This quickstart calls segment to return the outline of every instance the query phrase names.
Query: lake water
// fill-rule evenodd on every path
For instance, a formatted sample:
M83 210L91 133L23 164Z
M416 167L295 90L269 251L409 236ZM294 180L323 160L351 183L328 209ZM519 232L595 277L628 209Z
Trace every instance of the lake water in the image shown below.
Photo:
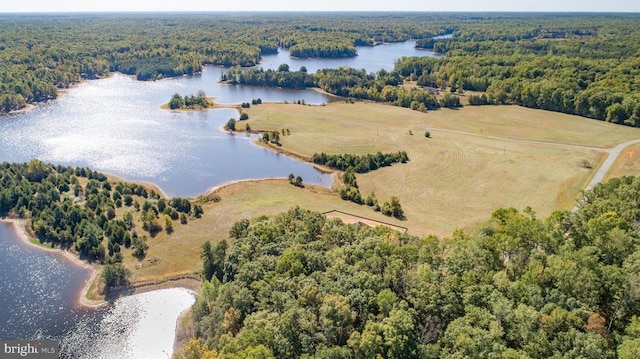
M176 92L183 95L194 94L201 89L220 103L240 103L260 98L264 101L294 101L304 99L307 104L320 104L332 101L331 97L309 90L296 91L225 85L216 83L225 69L208 65L200 75L152 82L139 82L118 73L106 79L83 82L58 99L28 112L0 117L0 161L23 162L36 158L57 164L81 166L115 174L129 180L155 181L169 196L193 197L227 181L250 178L285 177L290 173L302 176L305 182L329 186L332 178L315 170L312 166L252 145L253 137L223 133L220 129L230 117L237 118L236 111L228 109L187 112L166 111L159 108ZM194 302L193 293L182 289L163 290L126 297L105 308L97 309L80 308L77 304L78 293L90 275L89 271L68 261L60 254L43 251L23 243L7 223L0 224L0 339L56 338L62 340L65 358L162 358L171 357L176 318ZM282 63L288 63L293 71L304 65L311 73L321 68L348 66L374 72L380 69L392 69L396 59L402 56L436 56L430 52L413 48L413 42L358 48L359 57L351 59L290 59L286 51L264 57L263 68L276 68Z
M169 196L194 197L211 187L228 181L251 178L287 177L290 172L301 176L306 182L328 186L331 182L330 176L322 174L308 164L293 160L252 144L254 138L241 134L230 134L219 130L230 118L238 118L237 111L231 109L185 112L163 110L159 107L168 101L173 93L195 94L200 88L223 103L238 103L258 98L268 101L276 101L304 99L309 103L322 103L331 100L328 96L312 91L295 91L273 90L216 84L222 69L208 66L201 75L153 82L139 82L128 76L117 74L105 79L85 82L70 90L58 100L38 107L34 110L0 119L0 161L25 162L33 158L57 164L91 167L96 170L115 174L129 180L151 181L157 183Z
M434 53L428 50L420 49L415 49L415 41L408 41L406 42L383 44L371 47L357 47L358 56L353 58L339 59L317 59L291 58L287 49L280 49L278 55L268 55L264 56L261 65L264 69L277 69L279 65L285 63L289 65L292 71L298 71L302 65L307 68L308 73L315 73L318 69L334 68L346 66L357 69L364 69L368 72L376 72L381 69L389 71L393 70L396 60L402 57L417 56L441 57L443 55Z
M120 358L143 359L170 358L173 351L177 319L181 313L190 308L195 301L195 293L182 288L173 288L138 294L121 298L108 308L99 310L97 314L85 316L78 321L61 339L61 348L62 356L66 358L91 359L101 359Z
M172 354L177 317L195 302L195 293L184 289L167 289L120 298L108 306L94 309L78 306L78 298L80 291L91 275L90 270L71 262L60 253L40 250L22 241L11 224L0 222L0 315L2 322L0 329L0 339L55 339L61 342L62 358L96 359L101 358L167 358Z
M60 337L89 310L77 307L78 293L90 276L90 271L80 266L72 264L59 253L48 252L34 248L20 240L11 224L0 222L0 298L0 317L2 321L0 328L0 339L36 338L41 335Z
M332 97L310 90L290 90L230 85L217 83L225 69L208 65L200 75L150 82L139 82L128 76L117 74L105 79L83 82L58 99L30 111L0 118L0 161L25 162L33 158L57 164L83 166L117 175L129 180L151 181L159 185L169 196L194 197L212 187L232 180L274 177L286 177L291 173L301 176L307 183L329 186L332 178L308 165L251 144L255 137L228 134L219 130L229 119L238 117L237 111L231 109L185 112L163 110L159 107L168 101L174 93L193 94L202 89L219 103L240 103L259 98L266 102L291 102L304 99L307 104L321 104L331 101ZM430 52L413 48L414 43L406 42L359 48L360 55L352 59L292 59L284 49L277 55L265 56L262 67L276 67L282 63L288 63L293 68L305 65L309 71L346 65L374 72L382 68L392 69L395 60L402 56L434 55Z

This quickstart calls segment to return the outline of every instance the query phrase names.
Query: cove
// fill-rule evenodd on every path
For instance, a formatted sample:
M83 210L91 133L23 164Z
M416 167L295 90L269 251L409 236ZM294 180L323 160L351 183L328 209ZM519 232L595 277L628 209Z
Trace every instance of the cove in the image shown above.
M115 174L127 180L150 181L159 185L169 196L194 197L207 191L210 187L234 180L274 177L287 177L289 173L302 176L305 182L327 186L332 182L330 176L319 172L310 165L277 154L252 144L255 138L237 134L229 134L220 130L229 118L238 118L237 110L228 109L188 112L178 112L159 109L175 93L194 94L201 88L221 102L237 103L258 98L268 101L292 101L303 98L310 103L328 102L328 96L312 91L290 91L253 88L216 84L220 68L207 67L201 75L153 82L139 82L128 76L117 74L105 79L84 82L69 91L58 100L40 106L27 112L0 119L0 161L25 162L33 158L56 164L89 167L95 170Z
M172 353L177 317L195 302L195 293L181 288L159 290L120 298L106 306L91 308L81 306L78 301L81 289L91 275L91 270L72 262L61 253L36 248L21 239L12 224L0 221L0 279L2 286L0 293L0 317L4 321L0 328L0 339L55 339L61 342L61 358L133 358L137 359L170 357Z

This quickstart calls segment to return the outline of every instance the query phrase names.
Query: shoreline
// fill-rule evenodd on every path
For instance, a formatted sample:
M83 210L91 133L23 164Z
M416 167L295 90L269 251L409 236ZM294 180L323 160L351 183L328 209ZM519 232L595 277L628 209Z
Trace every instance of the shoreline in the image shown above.
M275 147L270 144L262 142L258 139L252 141L253 144L271 151L279 155L283 155L288 157L294 160L305 163L311 165L315 169L323 174L327 174L331 175L332 179L331 185L326 188L332 189L336 183L339 183L339 175L340 171L334 169L327 166L317 164L310 161L308 157L293 151L287 149L282 147ZM256 130L256 132L260 133L265 131Z
M215 103L215 97L205 97L206 101L208 102L209 106L205 107L200 106L196 107L184 107L173 109L171 109L168 102L161 105L159 109L164 110L182 112L205 111L217 109L223 109L225 108L236 109L241 112L241 104L223 103Z
M45 246L33 242L36 238L31 231L30 224L28 219L0 217L0 221L11 225L19 239L29 246L52 253L58 253L71 264L90 270L90 274L76 298L76 304L83 307L95 309L107 306L117 298L127 296L164 289L175 288L184 288L197 294L202 286L202 280L193 274L169 275L152 280L133 281L129 287L116 288L105 294L98 294L99 283L102 266L96 263L89 263L81 259L79 255L72 250ZM251 142L274 153L284 155L292 159L311 165L320 172L331 174L333 182L324 188L333 189L334 184L338 182L338 174L334 170L317 165L309 161L305 156L266 144L259 144L259 138ZM158 184L150 181L141 181L129 180L112 173L100 171L111 181L136 183L150 190L154 190L164 198L170 198ZM191 308L187 308L177 317L174 338L174 353L190 338L184 336L183 322L190 312ZM287 177L268 177L266 178L243 179L229 181L213 186L198 196L213 194L225 187L244 182L250 182L271 181L275 180L284 181ZM184 109L189 111L198 110L207 110L228 108L233 109L241 113L243 109L237 104L215 104L211 107L200 109ZM69 88L59 91L56 100L62 98L70 88L83 84L84 79L73 84ZM25 112L37 108L39 104L28 104L26 107L13 113ZM328 95L335 99L339 98L318 88L312 88L312 90ZM221 132L234 133L247 133L243 131L227 131L223 125L219 128ZM110 73L107 77L112 77L116 73ZM198 195L191 199L197 200Z
M196 297L199 292L202 285L202 281L193 275L184 275L176 277L169 277L156 280L134 283L129 287L116 289L117 296L109 301L105 298L101 299L90 299L87 297L96 280L98 275L101 271L96 264L90 264L80 259L75 253L59 248L49 248L35 244L31 241L32 237L29 232L26 219L9 218L1 217L0 222L9 224L22 242L35 249L51 253L59 253L62 257L73 265L77 265L90 270L91 274L84 284L76 300L77 304L83 307L92 309L101 308L109 305L114 300L121 297L159 290L177 288L185 289L192 292ZM176 319L175 323L173 349L172 357L190 338L190 331L186 330L182 324L190 314L191 306L180 313Z
M109 302L102 300L93 300L86 297L90 288L96 279L99 271L96 264L92 265L82 260L75 253L59 248L49 248L35 244L30 240L34 238L29 232L26 219L6 218L1 218L0 221L12 225L18 237L26 244L40 250L51 253L58 253L64 257L64 259L83 268L91 270L91 274L88 280L86 280L77 300L78 304L85 307L94 308L106 305Z
M143 186L149 190L153 190L166 199L170 198L159 185L153 182L148 181L128 180L115 174L107 172L97 171L107 176L108 181L123 182L127 182L137 184Z
M310 165L322 174L329 174L332 178L332 183L327 187L316 184L310 184L316 186L321 186L329 189L333 189L335 184L339 182L339 172L329 167L312 163L308 157L293 151L280 147L276 147L261 141L260 136L261 133L269 132L270 131L258 130L253 130L249 132L242 130L231 131L226 129L222 124L219 128L219 130L231 135L240 134L244 134L250 136L254 135L259 137L250 142L257 147L263 148L278 155L283 155L290 158L290 159ZM227 181L209 188L203 195L209 195L226 186L249 181L273 180L288 179L285 177L265 177L261 178L251 178Z
M230 186L241 183L254 182L254 183L266 181L276 181L287 180L287 177L265 177L267 178L247 179L233 180L225 182L221 184L214 186L210 188L205 192L204 196L209 196L215 194L224 188Z
M95 308L105 306L112 301L105 298L101 299L89 299L87 296L96 279L101 270L100 265L88 263L80 258L77 254L71 251L62 249L58 247L54 248L49 248L35 244L31 241L33 237L29 232L26 219L8 218L0 218L0 222L10 224L14 229L16 234L20 239L24 243L36 249L51 253L58 253L64 257L64 259L75 265L91 270L90 278L86 281L76 302L84 307ZM201 286L201 280L194 274L182 274L144 281L132 282L130 286L121 288L115 288L111 294L118 294L113 300L119 297L148 292L156 290L174 288L182 288L197 292Z
M37 108L46 103L59 100L65 96L67 92L76 87L80 85L86 81L97 80L108 78L112 76L115 72L109 72L104 76L99 76L93 79L81 78L77 81L73 81L69 83L67 87L57 88L56 86L56 97L45 101L43 101L28 103L22 108L18 110L14 110L7 113L1 116L7 115L14 115L28 112Z

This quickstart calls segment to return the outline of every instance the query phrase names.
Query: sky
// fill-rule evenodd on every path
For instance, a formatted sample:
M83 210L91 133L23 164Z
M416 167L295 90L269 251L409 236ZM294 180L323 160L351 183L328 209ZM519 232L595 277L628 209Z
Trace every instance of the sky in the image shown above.
M143 11L532 11L555 12L640 12L640 0L531 0L527 1L511 0L346 0L246 0L242 1L218 0L114 0L98 1L76 0L30 0L28 1L3 1L0 12L56 12Z

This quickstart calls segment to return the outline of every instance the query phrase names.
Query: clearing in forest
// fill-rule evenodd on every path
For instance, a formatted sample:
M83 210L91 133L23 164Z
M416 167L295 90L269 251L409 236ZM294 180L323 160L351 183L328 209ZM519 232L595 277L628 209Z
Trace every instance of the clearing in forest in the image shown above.
M607 156L604 150L622 142L640 138L640 130L574 116L513 106L466 107L458 110L442 110L425 113L379 104L359 102L354 104L336 103L324 106L309 106L290 104L265 104L252 107L249 122L254 130L285 131L290 135L280 136L281 149L309 159L315 152L363 154L381 152L407 151L411 161L357 176L362 195L367 196L372 190L380 203L394 196L398 196L408 220L396 222L414 233L450 233L453 229L468 226L487 219L491 212L500 207L532 208L542 217L557 209L570 209L593 174ZM427 130L432 138L424 137Z

